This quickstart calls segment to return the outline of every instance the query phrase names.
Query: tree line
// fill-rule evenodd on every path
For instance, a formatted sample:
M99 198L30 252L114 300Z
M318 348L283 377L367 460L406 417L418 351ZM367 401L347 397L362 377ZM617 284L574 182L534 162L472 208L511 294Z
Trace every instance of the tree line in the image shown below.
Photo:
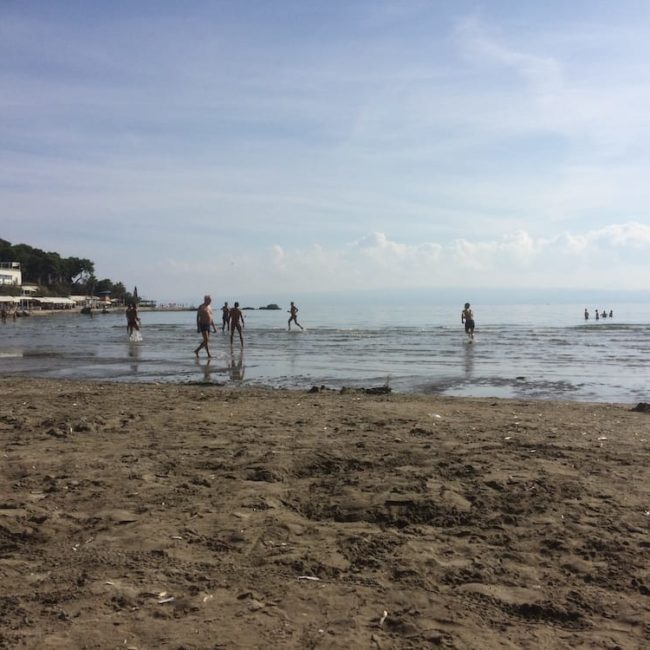
M14 245L0 238L0 261L9 262L20 262L23 284L38 284L43 296L71 295L95 295L109 290L112 298L128 302L133 296L126 289L122 282L114 282L107 278L99 280L95 275L94 263L90 259L74 257L61 257L57 252L47 252L22 243ZM2 292L12 292L11 288L4 286ZM13 293L20 293L20 288L14 288Z

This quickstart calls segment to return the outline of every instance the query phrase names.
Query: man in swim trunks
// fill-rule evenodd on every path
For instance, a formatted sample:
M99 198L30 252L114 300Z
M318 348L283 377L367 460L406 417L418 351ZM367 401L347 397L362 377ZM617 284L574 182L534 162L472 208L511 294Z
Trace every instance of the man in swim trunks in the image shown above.
M211 295L205 295L203 304L197 309L197 332L202 334L202 341L198 347L193 351L198 358L200 349L205 348L209 359L211 357L208 343L211 328L216 334L216 327L213 320L213 314L211 306Z
M465 326L465 331L468 337L468 342L473 343L475 323L473 317L473 313L470 307L470 303L465 303L464 308L461 314L461 321Z
M291 330L291 326L292 320L302 331L303 327L297 322L297 316L298 308L295 306L293 300L290 304L290 308L289 313L290 313L290 317L288 321L288 329Z
M223 302L225 303L221 309L222 313L222 334L227 327L229 330L230 310L227 302Z
M230 338L231 346L233 343L235 329L239 334L240 342L242 349L244 345L242 329L244 326L244 316L242 312L239 308L239 303L235 301L234 307L230 309Z

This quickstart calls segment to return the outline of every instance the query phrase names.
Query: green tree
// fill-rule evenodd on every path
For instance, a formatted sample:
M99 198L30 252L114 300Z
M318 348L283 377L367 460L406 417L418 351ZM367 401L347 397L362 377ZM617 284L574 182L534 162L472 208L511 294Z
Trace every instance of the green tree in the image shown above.
M113 290L112 297L118 300L123 300L128 293L123 283L122 282L118 282L113 284Z
M13 245L4 239L0 239L0 261L16 262L20 263L24 283L34 283L40 286L44 295L64 295L68 293L73 293L90 295L105 291L110 291L113 298L124 301L130 295L121 282L114 283L109 279L98 280L94 274L94 264L90 259L74 257L62 258L59 253L44 251L25 244Z
M75 257L70 257L62 260L63 279L70 286L77 284L85 284L94 274L94 264L91 260Z
M97 294L104 292L113 292L113 283L110 279L106 278L96 282L94 289L94 293Z

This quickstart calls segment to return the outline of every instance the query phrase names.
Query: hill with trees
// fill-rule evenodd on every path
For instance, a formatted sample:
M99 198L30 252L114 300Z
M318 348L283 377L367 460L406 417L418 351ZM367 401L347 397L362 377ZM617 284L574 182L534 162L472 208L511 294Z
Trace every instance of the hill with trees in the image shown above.
M94 271L94 264L90 259L75 257L61 257L59 253L53 252L47 252L22 243L14 245L0 238L0 261L13 262L20 262L23 284L37 284L41 289L43 295L95 295L105 291L111 291L111 298L128 301L132 297L125 287L122 282L114 282L107 278L100 280L96 278ZM3 292L8 292L9 287L3 287Z

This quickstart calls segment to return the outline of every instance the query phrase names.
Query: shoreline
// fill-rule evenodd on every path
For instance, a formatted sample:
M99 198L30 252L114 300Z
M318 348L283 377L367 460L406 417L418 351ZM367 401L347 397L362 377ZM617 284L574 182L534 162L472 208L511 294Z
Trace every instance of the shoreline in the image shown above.
M0 579L6 604L0 642L8 647L167 647L309 647L422 647L487 648L645 647L648 641L650 571L645 560L650 523L649 414L631 411L628 405L329 391L276 390L195 385L135 384L12 378L0 380L4 400L0 424L4 452L0 486Z
M88 316L88 314L83 314L80 308L72 308L70 309L56 309L50 310L34 309L28 312L27 318L31 316L72 315L79 315ZM197 310L189 307L179 308L152 308L147 307L138 309L139 312L193 312ZM92 316L99 315L116 314L123 315L125 307L116 307L108 310L107 314L102 313L100 309L94 311Z
M401 393L417 393L528 399L533 398L634 404L649 400L645 377L650 370L649 360L640 352L629 348L629 339L636 336L641 352L650 330L629 326L599 331L563 327L557 331L525 326L486 329L477 345L467 346L461 330L433 324L425 328L408 326L396 330L382 326L362 326L352 333L343 323L336 328L317 322L302 336L289 335L280 317L253 318L246 332L246 355L239 354L239 347L228 348L227 334L211 338L216 354L211 366L204 362L197 365L188 350L194 349L194 312L142 314L143 344L131 346L121 327L127 324L121 311L105 317L47 317L51 312L35 312L36 319L8 323L0 354L12 360L3 367L6 375L79 378L133 382L205 380L223 383L230 380L246 384L301 388L324 385L336 389L351 381L353 386L376 386L388 380L392 389ZM606 358L601 356L602 348L610 350ZM53 326L39 327L46 320Z

